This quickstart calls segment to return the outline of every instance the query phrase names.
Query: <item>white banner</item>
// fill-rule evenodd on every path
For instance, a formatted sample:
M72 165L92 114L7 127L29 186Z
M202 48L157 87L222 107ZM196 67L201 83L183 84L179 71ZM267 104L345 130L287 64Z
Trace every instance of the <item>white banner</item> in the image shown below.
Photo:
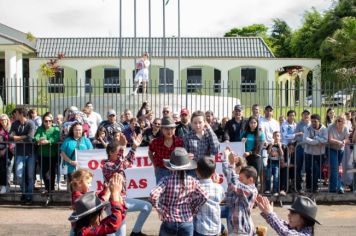
M136 152L136 159L132 166L125 170L127 181L126 179L127 189L127 196L131 198L142 198L149 197L150 190L156 185L155 177L152 164L148 156L148 147L139 147ZM102 166L105 160L107 160L107 155L105 149L96 149L92 150L81 150L77 151L78 168L89 169L93 174L93 179L92 186L90 190L95 191L99 191L102 189L103 181ZM216 155L215 159L217 164L216 171L219 175L219 182L226 190L226 182L223 176L222 167L222 161L223 151L227 145L237 154L241 156L244 152L244 144L240 142L234 142L232 143L220 143L220 153ZM127 148L124 155L126 155L130 148Z

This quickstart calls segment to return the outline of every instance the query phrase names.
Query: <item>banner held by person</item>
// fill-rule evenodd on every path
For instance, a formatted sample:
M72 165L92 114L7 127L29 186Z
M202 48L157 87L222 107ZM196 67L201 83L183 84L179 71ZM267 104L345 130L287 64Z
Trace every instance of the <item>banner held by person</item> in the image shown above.
M132 167L125 170L127 181L126 180L127 190L127 196L131 198L144 198L149 196L150 191L155 185L155 178L153 166L148 156L148 147L139 147L136 151L136 159ZM102 167L107 159L106 149L95 149L93 150L81 150L77 151L78 169L82 168L91 170L93 174L93 179L90 191L97 191L103 189L103 182ZM227 186L223 176L222 168L223 152L226 146L229 146L234 152L240 156L244 153L244 144L240 142L234 142L230 143L220 143L220 152L215 156L216 164L217 164L216 171L219 176L219 183L221 183L226 191ZM129 150L129 148L127 148L124 157Z

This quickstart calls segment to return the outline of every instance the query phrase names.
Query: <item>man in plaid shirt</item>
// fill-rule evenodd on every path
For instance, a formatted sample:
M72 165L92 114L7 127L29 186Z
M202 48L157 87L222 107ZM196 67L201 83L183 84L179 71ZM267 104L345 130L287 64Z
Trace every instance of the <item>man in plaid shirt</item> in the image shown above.
M156 209L162 222L159 235L164 236L182 235L193 236L193 217L207 200L209 195L205 192L196 179L186 174L186 171L196 169L196 162L189 159L187 151L183 148L178 147L173 151L169 160L164 160L164 164L168 169L172 170L172 174L163 178L156 187L151 190L150 196L152 204Z
M238 175L235 171L235 164L229 164L227 169L223 172L227 172L232 178L227 179L228 185L228 193L226 199L226 203L230 208L230 217L228 226L233 226L228 230L230 235L254 235L255 229L251 216L251 212L255 203L258 193L255 183L257 178L257 172L252 166L242 167ZM229 152L225 150L226 156L229 156ZM234 184L231 180L233 179L237 181Z
M194 218L194 236L203 236L218 235L220 231L221 227L221 219L220 212L221 214L220 204L225 196L224 190L220 184L214 183L211 177L215 172L216 166L215 162L213 157L206 156L200 159L197 164L197 175L201 186L208 194L208 200L200 209L198 213Z
M197 111L192 114L191 122L193 130L184 137L184 147L186 148L187 152L193 154L196 161L201 158L205 156L216 155L219 150L219 143L218 139L216 135L210 126L205 119L205 113L201 111Z

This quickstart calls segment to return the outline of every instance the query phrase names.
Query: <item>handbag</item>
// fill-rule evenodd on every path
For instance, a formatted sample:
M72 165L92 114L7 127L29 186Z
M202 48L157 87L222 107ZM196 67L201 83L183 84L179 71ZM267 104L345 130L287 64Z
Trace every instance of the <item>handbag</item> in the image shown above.
M61 158L60 169L60 174L63 175L67 175L68 173L68 166L64 164L64 162L63 158Z

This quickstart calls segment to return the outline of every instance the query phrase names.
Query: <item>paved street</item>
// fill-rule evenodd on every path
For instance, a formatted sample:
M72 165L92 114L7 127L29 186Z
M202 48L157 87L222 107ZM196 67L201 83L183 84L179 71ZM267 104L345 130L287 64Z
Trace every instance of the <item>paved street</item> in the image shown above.
M18 205L2 205L0 208L0 235L24 235L28 236L35 235L68 235L70 225L67 219L71 212L70 207L59 206L47 208L36 206L27 207ZM323 225L316 228L316 235L328 235L333 236L340 235L345 236L350 235L355 235L356 229L356 204L350 204L344 205L319 205L318 218ZM143 231L151 235L157 235L160 223L158 219L157 214L153 211L145 225ZM256 225L265 225L264 220L259 216L259 212L256 208L253 212L253 218ZM130 232L137 215L134 213L129 213L127 220L127 224L128 232ZM276 212L285 219L288 211L286 209L274 207ZM270 228L268 235L276 235Z

